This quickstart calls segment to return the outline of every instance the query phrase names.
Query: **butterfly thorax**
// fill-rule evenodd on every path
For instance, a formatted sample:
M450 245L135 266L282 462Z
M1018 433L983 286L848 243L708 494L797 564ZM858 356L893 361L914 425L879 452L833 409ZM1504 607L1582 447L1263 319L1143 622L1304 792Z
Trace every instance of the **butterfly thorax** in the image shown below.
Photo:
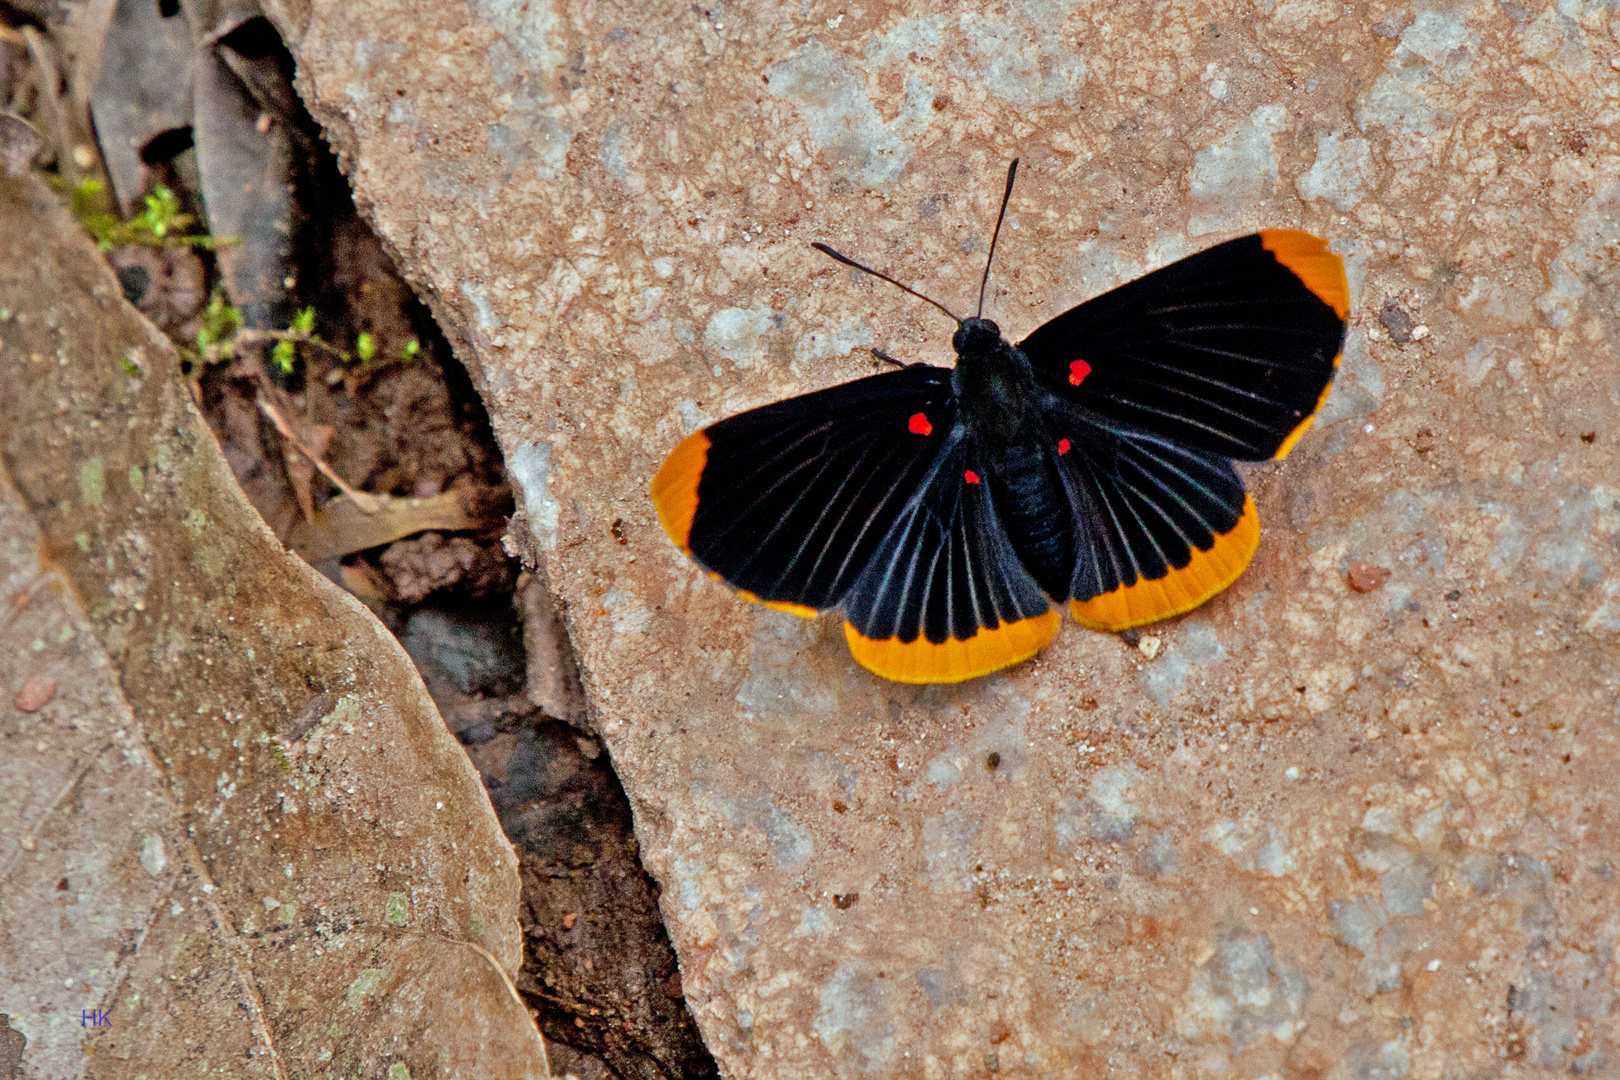
M1006 341L994 321L972 317L963 323L951 340L958 356L953 376L953 386L959 401L963 423L983 444L996 449L1029 442L1036 434L1036 418L1031 406L1035 386L1030 363L1022 352Z

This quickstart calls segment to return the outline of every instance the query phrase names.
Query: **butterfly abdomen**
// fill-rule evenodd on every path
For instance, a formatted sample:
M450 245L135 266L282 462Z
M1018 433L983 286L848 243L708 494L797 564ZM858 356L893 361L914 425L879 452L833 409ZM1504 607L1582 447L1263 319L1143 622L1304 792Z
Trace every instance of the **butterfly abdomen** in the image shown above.
M999 516L1020 561L1045 593L1057 600L1067 599L1076 559L1074 515L1053 462L1039 441L1006 447L998 456L992 475L991 493Z

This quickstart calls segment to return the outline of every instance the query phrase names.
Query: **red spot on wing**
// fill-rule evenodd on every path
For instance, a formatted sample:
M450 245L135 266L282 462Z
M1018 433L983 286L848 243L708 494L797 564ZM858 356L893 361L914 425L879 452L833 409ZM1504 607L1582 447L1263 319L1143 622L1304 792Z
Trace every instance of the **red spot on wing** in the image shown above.
M975 485L980 484L981 481L979 475L973 470L969 469L964 471L964 478L967 483Z
M1071 443L1069 439L1065 438L1059 440L1058 445L1058 454L1065 455L1071 450Z
M1069 382L1073 385L1079 386L1093 369L1090 364L1083 360L1075 360L1070 365Z
M933 427L925 413L919 412L911 416L907 427L911 433L923 436L931 434Z

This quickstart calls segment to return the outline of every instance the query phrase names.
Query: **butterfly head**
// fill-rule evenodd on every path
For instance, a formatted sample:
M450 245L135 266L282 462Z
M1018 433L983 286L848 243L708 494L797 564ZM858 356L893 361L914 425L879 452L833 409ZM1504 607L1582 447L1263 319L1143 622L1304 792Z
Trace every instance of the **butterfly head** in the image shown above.
M979 317L972 317L963 321L953 336L952 341L953 348L961 356L981 356L998 350L1004 343L999 327L994 321Z

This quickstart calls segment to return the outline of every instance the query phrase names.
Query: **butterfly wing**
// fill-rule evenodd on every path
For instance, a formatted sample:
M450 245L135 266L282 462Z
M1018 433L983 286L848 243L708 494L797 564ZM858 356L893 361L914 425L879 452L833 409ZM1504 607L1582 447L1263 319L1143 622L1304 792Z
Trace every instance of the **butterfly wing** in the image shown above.
M806 616L838 604L927 479L957 420L950 370L919 365L862 379L758 408L721 421L688 437L671 453L652 483L652 497L667 534L699 563L753 600Z
M856 661L884 678L907 683L957 682L991 673L1033 656L1056 635L1059 619L1015 554L998 519L970 438L958 429L942 449L930 479L901 514L845 598L846 638Z
M1192 610L1230 585L1248 564L1259 541L1257 511L1229 459L1164 436L1101 419L1078 406L1044 395L1041 410L1056 443L1070 502L1074 506L1077 556L1070 591L1070 609L1075 619L1093 630L1117 631Z
M1043 325L1020 344L1042 386L1116 424L1172 439L1184 446L1238 460L1282 458L1304 432L1324 402L1340 357L1350 299L1341 260L1317 237L1295 230L1269 230L1224 243L1179 261L1078 306Z

